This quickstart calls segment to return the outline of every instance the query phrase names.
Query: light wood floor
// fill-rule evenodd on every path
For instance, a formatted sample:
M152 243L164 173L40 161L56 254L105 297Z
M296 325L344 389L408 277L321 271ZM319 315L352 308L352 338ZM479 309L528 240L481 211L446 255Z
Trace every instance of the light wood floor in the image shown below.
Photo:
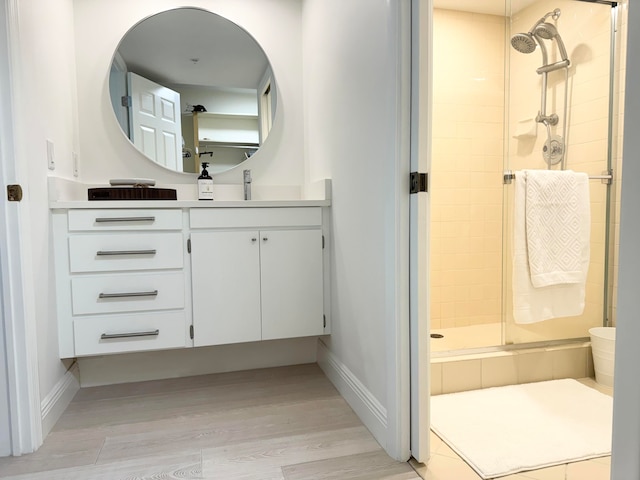
M19 457L0 458L0 478L32 480L136 480L151 479L328 480L373 479L400 480L420 478L408 464L394 461L386 454L317 366L305 365L82 389L37 452Z

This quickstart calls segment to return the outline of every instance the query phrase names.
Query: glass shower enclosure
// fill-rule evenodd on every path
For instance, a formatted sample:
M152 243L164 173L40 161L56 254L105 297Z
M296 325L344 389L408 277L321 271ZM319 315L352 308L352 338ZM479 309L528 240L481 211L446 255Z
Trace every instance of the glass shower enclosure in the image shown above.
M618 207L615 180L621 165L620 113L622 32L617 3L574 0L511 0L501 4L504 12L451 10L453 2L434 2L433 105L433 137L431 170L430 309L433 351L451 350L586 338L590 327L615 324L615 229ZM514 178L524 170L570 170L589 174L590 232L590 259L585 291L585 305L583 314L528 324L515 323L513 312L513 233Z

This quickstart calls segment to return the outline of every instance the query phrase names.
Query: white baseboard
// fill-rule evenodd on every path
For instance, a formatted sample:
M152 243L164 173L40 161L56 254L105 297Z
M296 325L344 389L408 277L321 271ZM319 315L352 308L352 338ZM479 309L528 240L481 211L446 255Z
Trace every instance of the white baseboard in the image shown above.
M386 448L387 438L387 413L386 409L343 362L331 352L323 341L319 338L318 345L317 362L322 370L380 444L384 448Z
M77 362L73 364L62 378L56 384L53 388L41 402L42 434L44 440L80 388L79 379L79 370Z

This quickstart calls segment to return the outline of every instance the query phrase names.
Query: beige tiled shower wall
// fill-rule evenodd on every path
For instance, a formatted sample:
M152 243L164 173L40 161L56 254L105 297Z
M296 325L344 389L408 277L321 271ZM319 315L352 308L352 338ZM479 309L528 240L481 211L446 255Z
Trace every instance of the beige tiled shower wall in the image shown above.
M431 325L434 329L498 322L501 318L502 206L502 174L503 166L505 17L438 9L434 9L434 19L433 98L433 138L431 176L431 249L430 253Z
M607 167L611 33L611 10L609 6L568 0L539 0L512 16L512 27L514 32L526 32L546 12L561 8L561 17L555 22L565 44L571 63L568 79L569 92L568 131L563 134L565 87L566 80L564 69L549 74L547 97L547 114L556 113L560 116L560 123L552 129L552 134L562 135L567 142L566 153L567 169L600 176ZM606 186L597 180L590 180L591 208L591 259L587 281L585 309L582 316L550 320L536 324L524 326L513 323L510 305L510 284L506 285L507 315L506 338L507 343L515 343L586 336L589 327L602 325L604 305L604 274L606 215ZM534 119L540 107L541 77L534 71L543 63L539 51L526 55L510 49L509 123L510 131L515 131L516 122ZM546 128L539 123L535 135L509 138L509 168L515 170L548 168L541 154L547 135ZM553 43L547 42L550 63L561 59ZM511 268L508 262L507 271Z

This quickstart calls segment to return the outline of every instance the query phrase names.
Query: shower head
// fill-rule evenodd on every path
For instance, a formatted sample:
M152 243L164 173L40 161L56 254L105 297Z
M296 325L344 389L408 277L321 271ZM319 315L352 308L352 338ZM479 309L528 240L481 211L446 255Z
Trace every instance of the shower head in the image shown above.
M528 54L533 52L536 48L537 43L531 33L519 33L511 36L511 44L515 50L521 53Z
M511 37L511 44L517 52L528 54L533 52L539 45L543 60L543 65L535 71L540 74L566 67L570 64L564 44L555 25L547 22L547 18L551 18L555 21L560 17L561 13L559 8L545 14L545 15L537 21L527 33L517 33ZM552 40L556 40L561 58L561 60L550 65L549 66L547 52L544 40Z
M554 25L547 22L543 22L543 23L536 25L533 31L533 35L538 38L546 39L547 40L556 39L562 60L567 60L568 58L566 50L563 42L559 34L557 29Z
M537 44L540 44L542 51L543 49L544 64L546 64L546 53L544 50L544 46L540 40L541 38L546 39L553 38L544 34L538 35L537 30L541 24L545 24L547 18L552 17L555 21L560 15L560 10L556 8L553 12L549 12L539 19L527 33L517 33L511 37L511 44L515 50L521 53L529 54L535 51ZM554 28L553 25L549 25Z
M557 29L554 25L547 22L543 22L535 27L534 32L535 35L547 40L551 39L558 35Z

